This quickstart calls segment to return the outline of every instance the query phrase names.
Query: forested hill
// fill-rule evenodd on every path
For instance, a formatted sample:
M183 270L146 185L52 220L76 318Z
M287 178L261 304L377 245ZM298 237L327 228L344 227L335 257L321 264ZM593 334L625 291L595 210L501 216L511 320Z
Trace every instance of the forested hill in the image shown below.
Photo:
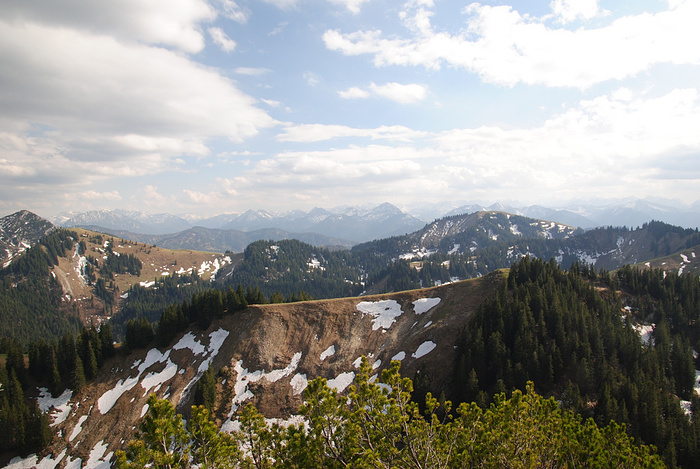
M626 267L611 273L576 264L566 271L555 262L524 257L508 271L498 271L481 278L428 289L365 297L247 307L239 293L225 296L205 293L164 312L161 322L132 353L108 359L94 380L68 398L61 422L53 428L52 454L85 461L93 452L107 461L131 439L137 421L146 414L171 420L175 408L190 418L190 403L201 403L208 409L216 427L238 435L239 419L252 416L244 405L253 402L266 417L285 418L294 415L297 424L308 409L299 405L329 396L322 414L308 416L309 425L318 425L317 416L335 417L346 397L335 397L311 379L322 376L330 388L342 393L354 382L364 387L369 370L397 383L390 361L401 361L401 374L413 380L411 398L421 405L428 391L440 399L426 404L433 410L444 400L469 403L478 428L488 428L495 421L504 421L514 436L526 431L530 441L552 448L547 428L583 424L576 438L591 435L595 426L603 430L594 439L611 450L628 448L629 440L654 445L668 466L700 467L700 405L694 351L699 347L700 281L697 276ZM530 380L536 393L557 399L562 411L577 414L529 425L537 412L520 421L515 407L501 406L515 389L525 391ZM492 414L483 422L476 407L487 409L493 403L508 415ZM394 442L396 454L403 451L407 427L401 427ZM266 438L265 420L254 419L251 433ZM476 455L489 446L488 431L470 451ZM172 403L170 410L148 397L150 391ZM158 453L130 453L145 463ZM611 452L602 452L598 467L604 467ZM364 369L358 369L362 355L372 358ZM351 414L338 422L354 422ZM28 460L29 467L45 456ZM550 406L539 401L538 410Z
M656 221L650 221L637 228L619 227L601 227L586 231L558 223L534 219L501 212L478 212L473 214L453 216L441 219L412 234L379 240L355 246L352 251L365 251L394 258L416 260L435 255L463 254L472 256L480 275L497 268L508 267L511 263L526 254L545 259L554 258L562 265L569 266L573 262L594 264L599 268L610 270L629 264L637 263L672 254L684 249L700 245L700 234L697 229L686 229Z
M50 233L28 247L0 270L0 338L14 339L24 343L41 338L52 340L77 331L81 324L88 326L109 320L113 314L121 313L124 303L132 303L131 317L139 315L139 301L161 286L157 318L165 306L189 297L193 292L209 287L211 280L221 266L234 261L227 255L182 250L174 251L130 242L102 234L81 230L52 229ZM27 236L22 234L21 239L28 240ZM29 229L21 229L25 233L30 233Z
M658 222L651 222L635 229L606 227L585 232L564 225L497 212L481 212L473 214L442 219L411 235L389 238L359 245L348 251L332 251L311 246L295 240L273 241L258 241L247 246L241 263L223 270L217 280L223 285L257 287L268 297L277 293L287 298L302 291L315 298L328 298L369 293L380 293L425 287L481 276L500 268L507 268L514 262L527 255L547 260L552 259L566 268L574 263L593 265L596 269L614 270L628 264L642 263L679 273L695 271L700 261L700 233L696 230L684 229ZM674 259L654 260L672 254Z

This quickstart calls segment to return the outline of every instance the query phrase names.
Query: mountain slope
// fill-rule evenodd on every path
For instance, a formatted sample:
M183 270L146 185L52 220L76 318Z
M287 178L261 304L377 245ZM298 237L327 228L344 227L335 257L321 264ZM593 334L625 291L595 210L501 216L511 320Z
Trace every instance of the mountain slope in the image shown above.
M307 382L317 376L327 378L329 386L344 392L355 377L358 356L368 356L379 374L393 358L402 362L402 374L414 380L414 399L419 402L426 391L488 407L492 393L523 387L529 379L544 393L555 396L564 408L574 410L604 426L613 420L627 423L631 436L658 446L665 461L696 468L700 454L690 398L699 388L688 338L697 339L700 287L696 278L628 270L600 276L586 268L564 271L554 263L525 258L507 273L500 271L481 278L435 288L368 297L251 307L215 320L207 330L189 329L166 347L116 357L102 368L96 381L75 395L67 392L62 401L65 410L53 430L59 434L50 449L55 459L105 461L128 440L139 418L149 409L144 405L150 391L173 402L186 417L196 381L210 365L216 375L215 421L226 431L236 430L236 412L251 401L268 417L293 418ZM650 335L639 320L657 320ZM38 463L35 458L17 462L21 468Z
M139 288L140 292L157 291L167 279L171 289L160 289L159 293L166 296L159 300L167 304L180 301L191 294L192 283L201 283L207 289L221 268L239 261L235 255L227 256L215 253L187 250L171 250L133 242L81 229L67 230L54 230L17 257L4 269L0 270L0 336L15 338L24 342L41 338L49 340L74 331L80 322L86 325L100 323L107 320L125 304L131 302L129 295L134 288ZM28 245L32 233L23 227L33 226L35 235L41 233L46 225L37 217L26 214L16 220L21 229L14 229L13 233L30 233L15 238ZM146 313L143 303L140 307L141 315Z
M152 349L114 358L99 371L96 381L75 395L67 391L57 402L63 410L54 413L54 431L58 433L50 449L52 453L68 460L108 457L131 437L137 421L144 413L148 392L168 397L186 412L191 401L195 381L208 366L221 371L226 382L219 390L221 402L217 416L224 428L231 428L231 410L252 399L270 417L289 417L301 402L302 384L316 376L328 377L340 389L344 389L354 377L356 359L363 355L371 357L377 367L387 367L392 357L404 357L404 373L411 376L420 368L445 371L434 375L436 385L448 388L454 384L445 363L449 363L455 355L454 345L460 325L467 321L483 298L493 295L502 278L502 274L434 289L364 298L352 298L280 305L255 306L215 321L206 331L190 330L165 350ZM42 402L45 406L51 401L45 398Z
M0 218L0 266L5 266L9 264L15 256L38 242L41 238L54 229L53 224L31 212L24 210Z

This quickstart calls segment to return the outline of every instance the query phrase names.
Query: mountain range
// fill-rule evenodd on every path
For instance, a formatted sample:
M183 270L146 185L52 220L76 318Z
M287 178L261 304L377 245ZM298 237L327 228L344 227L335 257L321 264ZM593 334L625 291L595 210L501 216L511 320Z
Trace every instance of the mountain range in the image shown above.
M700 203L689 206L644 200L633 200L624 203L584 204L561 208L551 208L539 205L521 207L503 204L486 205L473 203L454 206L447 204L426 204L403 211L387 202L374 207L344 207L333 209L315 208L307 212L298 210L282 214L277 214L262 210L251 210L236 214L223 214L211 217L181 216L164 213L154 215L139 211L107 210L63 214L51 219L54 224L65 227L92 227L113 232L118 231L144 235L170 235L196 227L223 230L234 230L246 233L267 229L275 229L293 234L299 240L299 234L312 233L343 241L341 245L354 244L414 232L433 220L449 216L466 214L482 211L500 211L532 218L552 221L584 229L607 226L635 228L651 220L655 220L686 228L700 227ZM325 245L333 244L333 240L322 241Z
M122 232L136 235L170 235L191 229L202 228L233 232L231 236L237 237L241 240L233 242L238 246L243 243L243 247L256 239L261 239L273 232L268 230L276 230L276 240L292 237L316 244L347 246L361 242L412 232L423 226L424 222L403 212L391 204L385 203L369 209L354 207L345 209L339 214L318 207L308 212L294 211L279 216L263 210L249 210L241 214L221 215L203 219L193 219L189 221L182 217L168 214L149 215L143 212L132 212L120 210L106 210L64 215L53 219L57 225L67 227L90 227L111 232Z

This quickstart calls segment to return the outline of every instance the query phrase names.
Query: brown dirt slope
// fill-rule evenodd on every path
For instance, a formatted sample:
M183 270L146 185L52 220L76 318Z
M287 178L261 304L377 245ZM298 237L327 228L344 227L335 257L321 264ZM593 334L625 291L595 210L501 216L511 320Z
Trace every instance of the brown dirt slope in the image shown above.
M219 424L231 428L237 409L249 401L255 403L267 417L284 418L294 414L301 402L301 383L319 376L327 378L341 388L348 384L357 370L355 364L360 356L367 356L377 367L377 373L389 365L392 357L403 355L401 373L412 378L418 370L429 374L435 391L445 390L449 396L453 384L453 367L457 335L484 299L493 295L503 280L503 272L496 272L485 277L427 289L364 297L257 306L217 320L206 330L192 330L178 337L168 348L145 350L115 357L100 370L97 380L71 396L65 406L67 413L65 419L53 427L57 434L49 451L55 458L62 457L59 467L80 457L84 465L90 457L109 459L112 452L125 447L145 410L147 395L153 392L172 401L186 415L190 405L196 380L209 364L219 371L216 415ZM383 312L400 313L394 322L385 321L382 328L372 315L362 313L357 307L361 302ZM415 300L432 299L433 307L419 315L415 314ZM49 456L43 454L24 464L28 467Z

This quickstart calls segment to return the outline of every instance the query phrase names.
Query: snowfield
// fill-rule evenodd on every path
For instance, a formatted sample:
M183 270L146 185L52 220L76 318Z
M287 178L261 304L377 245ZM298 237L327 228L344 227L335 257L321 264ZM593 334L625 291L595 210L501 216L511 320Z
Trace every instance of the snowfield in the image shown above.
M355 372L345 372L340 374L336 378L330 379L327 382L328 386L335 389L339 392L344 391L353 381L355 377Z
M50 425L55 426L65 421L70 414L71 408L70 401L73 391L67 388L59 397L55 398L52 397L47 388L38 388L40 394L37 399L39 407L42 412L49 412L49 417L53 417L53 420Z
M356 309L364 315L370 315L374 317L372 330L385 329L389 329L396 319L403 314L401 307L395 300L383 300L374 302L364 301L357 304Z
M643 344L648 346L653 345L653 339L652 335L653 333L654 325L641 325L639 324L634 326L635 331L640 335Z
M321 361L323 361L327 358L334 355L335 353L335 347L336 346L332 345L325 350L321 353L320 357L319 357Z
M438 296L435 298L425 298L419 299L413 302L414 309L414 313L418 316L427 312L431 309L439 304L441 300Z
M431 341L426 341L420 345L416 351L412 355L412 357L418 359L426 355L436 348L437 344Z

